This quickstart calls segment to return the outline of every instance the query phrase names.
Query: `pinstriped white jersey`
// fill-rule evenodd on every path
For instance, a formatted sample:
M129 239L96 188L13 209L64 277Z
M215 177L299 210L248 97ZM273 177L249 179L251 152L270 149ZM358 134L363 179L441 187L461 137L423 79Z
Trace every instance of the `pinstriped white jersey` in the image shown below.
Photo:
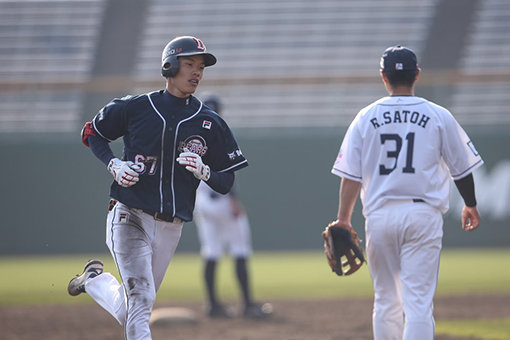
M450 179L462 179L484 163L466 133L448 110L423 98L412 96L383 97L361 110L348 128L331 172L338 176L361 182L361 198L363 205L363 213L365 217L378 208L387 200L404 200L421 199L444 213L448 210Z

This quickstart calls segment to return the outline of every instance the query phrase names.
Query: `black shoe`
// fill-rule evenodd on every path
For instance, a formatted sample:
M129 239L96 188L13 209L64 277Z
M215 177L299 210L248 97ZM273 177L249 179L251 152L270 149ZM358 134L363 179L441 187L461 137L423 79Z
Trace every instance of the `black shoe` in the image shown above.
M212 318L232 318L233 316L231 312L227 308L220 304L216 304L209 306L209 307L207 311L207 315Z
M273 308L271 304L269 303L265 303L262 305L254 304L250 304L245 307L244 312L244 317L252 318L257 319L266 318L273 314Z
M85 284L87 280L103 273L103 263L99 260L89 260L86 265L81 275L78 275L71 280L68 285L68 293L72 296L76 296L80 294L85 292Z

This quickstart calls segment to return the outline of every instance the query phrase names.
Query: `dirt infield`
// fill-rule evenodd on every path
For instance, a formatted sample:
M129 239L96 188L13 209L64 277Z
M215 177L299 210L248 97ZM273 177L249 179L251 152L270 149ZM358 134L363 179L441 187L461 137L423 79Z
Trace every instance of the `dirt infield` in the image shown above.
M202 340L331 340L335 339L366 340L372 339L371 322L371 308L372 300L362 299L342 299L331 301L272 301L274 314L270 319L263 321L248 320L240 317L228 320L212 320L203 316L203 307L202 303L179 304L174 306L189 308L197 314L197 321L190 323L170 324L153 328L153 340L169 339ZM85 305L0 307L0 339L17 340L50 339L54 340L123 339L123 330L112 317L95 304ZM510 318L510 295L507 296L474 296L437 298L435 302L435 312L436 320L458 319L467 318ZM456 340L476 338L455 338L437 335L437 340ZM159 303L156 307L170 307L170 304Z

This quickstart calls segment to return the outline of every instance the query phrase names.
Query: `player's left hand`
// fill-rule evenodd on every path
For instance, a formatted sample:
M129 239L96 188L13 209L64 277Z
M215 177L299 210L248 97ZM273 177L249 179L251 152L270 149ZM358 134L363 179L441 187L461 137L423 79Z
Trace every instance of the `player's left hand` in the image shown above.
M462 228L466 231L470 231L474 230L479 227L480 221L480 216L476 206L472 207L465 206L462 211L461 217L462 221Z
M205 181L209 180L210 176L210 167L204 164L201 157L197 154L190 152L182 152L177 159L180 165L185 166L186 170L191 171L197 179Z

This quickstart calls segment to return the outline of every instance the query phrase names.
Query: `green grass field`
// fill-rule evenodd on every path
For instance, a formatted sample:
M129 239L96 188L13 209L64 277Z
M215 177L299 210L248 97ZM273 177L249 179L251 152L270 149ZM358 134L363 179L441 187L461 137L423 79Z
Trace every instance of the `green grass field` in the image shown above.
M315 252L257 252L250 262L251 279L257 299L322 299L347 297L372 297L372 287L367 266L351 277L339 277L331 272L321 251ZM98 256L105 262L105 271L110 271L117 276L110 254L95 255L0 257L0 272L2 276L0 283L0 305L55 304L67 304L94 303L85 295L74 298L69 297L66 290L67 284L74 275L80 273L87 259ZM494 294L510 294L510 249L459 249L443 251L437 295ZM161 288L158 293L158 301L202 301L204 297L203 283L201 275L201 260L197 254L177 253L174 258ZM466 331L475 336L480 332L486 336L489 329L492 335L486 339L510 339L510 319L499 320L462 320L445 322L437 321L437 332L464 335ZM218 275L218 289L222 298L226 300L238 298L238 291L233 275L233 263L228 257L220 263Z
M270 299L300 299L337 298L347 296L370 297L373 293L367 265L357 273L349 277L339 277L332 273L326 263L324 253L319 252L260 252L255 254L250 263L251 279L258 297ZM70 298L66 291L68 281L76 274L80 273L87 259L99 256L105 264L105 270L117 275L110 254L50 256L0 257L0 270L2 277L0 284L0 305L13 304L50 304L85 303L91 300L86 297ZM510 293L510 270L501 270L510 264L510 250L502 249L443 250L441 262L440 277L437 291L438 295L460 295L470 293ZM174 257L158 295L158 299L170 299L176 301L198 301L203 299L203 291L201 275L201 260L197 254L177 253ZM233 264L229 258L225 258L219 265L218 280L219 289L225 299L237 297L237 288L233 279Z

